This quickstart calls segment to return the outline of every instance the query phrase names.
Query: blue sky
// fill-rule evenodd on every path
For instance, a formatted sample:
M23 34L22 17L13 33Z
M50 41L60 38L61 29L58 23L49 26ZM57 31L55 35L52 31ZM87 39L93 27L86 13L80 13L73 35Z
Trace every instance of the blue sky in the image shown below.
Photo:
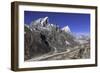
M49 23L56 24L60 26L62 29L63 27L68 25L73 33L84 33L89 34L90 32L90 14L84 14L80 13L82 14L76 13L65 13L51 12L45 12L31 11L24 11L24 24L28 24L28 25L33 21L39 18L42 18L48 16L49 18Z

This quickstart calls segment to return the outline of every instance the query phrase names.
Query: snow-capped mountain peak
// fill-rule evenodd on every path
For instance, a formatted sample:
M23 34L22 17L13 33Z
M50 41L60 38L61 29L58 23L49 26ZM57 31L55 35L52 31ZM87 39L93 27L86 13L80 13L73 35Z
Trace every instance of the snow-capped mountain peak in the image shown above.
M62 28L62 30L66 32L71 32L71 31L68 25Z
M48 17L44 17L46 18L43 18L41 22L42 26L46 26L44 25L48 24Z

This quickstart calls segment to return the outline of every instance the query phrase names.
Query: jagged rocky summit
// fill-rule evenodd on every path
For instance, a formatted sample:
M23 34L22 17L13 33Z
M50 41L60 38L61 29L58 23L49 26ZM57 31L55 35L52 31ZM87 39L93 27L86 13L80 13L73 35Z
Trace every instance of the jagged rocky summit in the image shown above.
M25 61L26 60L36 57L41 56L41 55L49 53L50 54L63 52L67 50L71 47L73 47L79 44L80 43L76 41L74 36L73 36L69 27L70 26L66 26L62 28L61 28L57 25L49 23L49 18L47 17L43 17L45 18L40 18L31 22L31 24L27 25L26 23L24 26L24 41L25 55L24 53L25 57Z

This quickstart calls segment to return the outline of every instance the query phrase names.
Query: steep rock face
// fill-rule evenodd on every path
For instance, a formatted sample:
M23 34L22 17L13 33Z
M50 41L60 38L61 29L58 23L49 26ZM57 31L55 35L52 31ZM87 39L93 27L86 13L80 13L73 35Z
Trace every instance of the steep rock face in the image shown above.
M41 34L40 32L32 31L33 32L29 31L25 31L27 32L24 34L25 38L24 37L25 41L24 40L25 44L24 42L25 50L25 60L30 59L30 58L42 55L51 51L51 48L46 40L46 39L45 35Z
M31 32L29 28L28 29L27 25L24 25L24 53L25 57L24 58L25 60L29 59L30 55L29 56L30 51L29 53L31 42Z

